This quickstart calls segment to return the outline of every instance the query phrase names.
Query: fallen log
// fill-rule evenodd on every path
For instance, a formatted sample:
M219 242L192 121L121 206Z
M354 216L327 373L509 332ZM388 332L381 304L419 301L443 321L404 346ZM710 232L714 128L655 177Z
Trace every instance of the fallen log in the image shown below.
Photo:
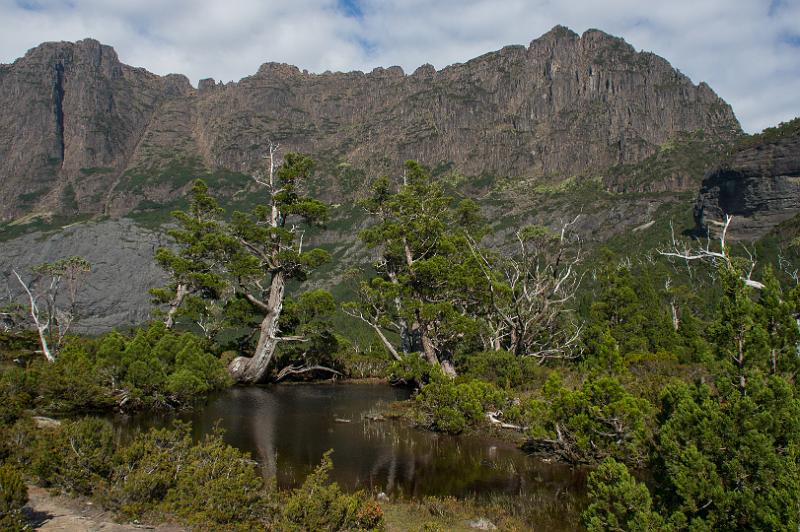
M486 415L487 420L492 424L501 428L521 431L525 431L527 428L520 425L513 424L504 422L497 418L501 417L503 412L500 411L496 412L488 412Z

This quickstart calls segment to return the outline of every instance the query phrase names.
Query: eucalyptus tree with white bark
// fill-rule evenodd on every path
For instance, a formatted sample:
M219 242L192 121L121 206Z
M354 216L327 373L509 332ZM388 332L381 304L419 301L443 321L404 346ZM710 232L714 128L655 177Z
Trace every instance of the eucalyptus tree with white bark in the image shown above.
M15 269L11 271L26 294L28 302L28 310L38 335L41 352L50 363L55 361L63 341L77 318L77 298L86 278L91 271L91 264L81 257L72 256L49 263L44 263L33 268L34 277L27 283Z

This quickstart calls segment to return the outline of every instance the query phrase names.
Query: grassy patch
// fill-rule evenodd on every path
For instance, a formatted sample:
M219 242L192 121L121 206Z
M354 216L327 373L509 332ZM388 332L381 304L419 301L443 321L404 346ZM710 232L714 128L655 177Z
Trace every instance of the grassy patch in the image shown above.
M645 190L651 184L667 183L676 178L687 177L694 183L700 184L705 172L729 155L733 147L733 142L715 136L710 138L702 129L694 132L681 134L662 145L655 154L638 163L617 165L610 168L605 172L604 181L614 187L629 190Z
M766 128L760 133L744 137L737 144L737 149L742 150L761 144L768 143L773 143L788 137L800 135L800 117L797 117L787 122L781 122L778 126Z
M30 233L39 232L46 233L59 231L62 227L91 219L90 215L70 216L48 214L37 214L26 216L23 220L19 220L3 224L0 224L0 242L7 241Z
M17 197L19 202L25 204L31 204L42 197L48 192L48 188L45 188L26 193L21 194Z
M110 167L90 167L86 168L81 168L80 170L81 174L85 176L100 175L108 174L114 172L114 169Z

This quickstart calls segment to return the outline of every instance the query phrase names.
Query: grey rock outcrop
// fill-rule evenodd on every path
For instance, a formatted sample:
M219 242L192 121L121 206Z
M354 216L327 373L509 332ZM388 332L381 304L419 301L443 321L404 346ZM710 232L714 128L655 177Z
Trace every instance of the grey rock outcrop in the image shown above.
M140 323L147 320L152 308L148 300L148 289L166 282L165 274L155 263L153 259L155 249L163 244L163 235L145 229L126 219L76 224L50 234L34 233L3 243L0 255L0 280L4 285L4 299L9 296L22 302L22 291L16 279L11 276L12 267L18 270L25 280L30 279L30 266L74 255L82 256L92 264L92 271L79 295L78 303L81 319L76 326L78 330L90 333L103 332L112 328Z
M723 221L726 215L734 215L728 233L731 240L752 240L762 236L776 225L800 214L800 134L794 134L777 140L758 143L735 153L729 162L706 174L694 210L695 221L700 232L713 231L718 226L710 221Z

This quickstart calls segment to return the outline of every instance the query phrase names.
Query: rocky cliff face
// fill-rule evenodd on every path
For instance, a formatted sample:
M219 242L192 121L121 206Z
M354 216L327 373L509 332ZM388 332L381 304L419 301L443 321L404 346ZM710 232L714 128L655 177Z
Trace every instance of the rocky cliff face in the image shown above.
M154 114L163 103L192 88L186 78L160 77L120 63L113 49L90 39L74 43L50 43L39 46L14 63L0 67L0 178L0 218L9 219L35 209L70 211L97 211L115 178L125 170L141 136L152 122Z
M788 134L757 141L735 153L728 162L708 173L705 178L695 206L695 220L700 231L713 230L717 225L711 221L723 221L726 215L734 215L728 234L731 239L750 240L763 236L775 225L800 214L800 120L796 120L797 127L786 126L791 130Z
M489 174L516 178L565 177L644 160L677 134L701 130L714 137L726 138L740 130L731 108L705 84L695 85L661 58L649 53L638 53L624 41L592 29L581 36L559 26L526 47L515 45L439 71L424 65L408 76L397 67L370 72L308 74L288 65L267 63L253 76L224 85L205 79L195 91L183 76L160 77L120 63L113 49L93 41L42 44L11 65L0 65L0 221L8 221L33 212L45 212L123 215L144 204L164 202L177 196L192 175L219 170L248 173L259 167L267 138L281 143L283 149L305 151L331 168L342 162L364 170L358 179L397 168L404 159L414 158L432 166L447 164L470 176ZM329 172L322 187L330 198L346 196L333 172Z
M81 320L77 325L81 331L102 332L118 326L140 323L149 319L151 308L147 289L165 283L166 276L153 260L155 249L168 243L164 234L144 229L126 219L77 224L49 234L34 233L3 243L0 255L0 279L3 294L0 298L0 306L7 304L9 299L24 301L24 293L11 272L15 268L27 282L31 278L28 266L56 260L73 255L84 257L92 264L92 271L79 294L78 304Z

